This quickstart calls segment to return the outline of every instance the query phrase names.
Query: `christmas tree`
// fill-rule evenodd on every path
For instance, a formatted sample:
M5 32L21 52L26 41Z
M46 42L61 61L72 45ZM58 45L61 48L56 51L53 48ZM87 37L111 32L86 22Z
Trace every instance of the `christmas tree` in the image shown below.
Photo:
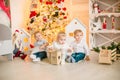
M55 41L56 36L59 31L64 31L66 24L67 26L68 20L68 15L66 7L64 7L64 0L32 0L31 2L30 11L29 18L27 23L27 27L26 28L28 32L32 35L35 33L33 32L40 31L41 33L48 42L51 42L49 43L53 42L54 39Z

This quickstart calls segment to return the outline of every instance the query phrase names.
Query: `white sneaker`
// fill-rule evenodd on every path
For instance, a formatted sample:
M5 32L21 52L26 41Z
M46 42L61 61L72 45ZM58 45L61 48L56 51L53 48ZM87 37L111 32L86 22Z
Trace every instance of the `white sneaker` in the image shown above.
M36 55L30 55L31 60L32 59L36 59Z
M65 61L61 61L61 65L64 65L65 63Z
M37 62L40 61L40 58L35 58L37 59L33 59L33 62Z

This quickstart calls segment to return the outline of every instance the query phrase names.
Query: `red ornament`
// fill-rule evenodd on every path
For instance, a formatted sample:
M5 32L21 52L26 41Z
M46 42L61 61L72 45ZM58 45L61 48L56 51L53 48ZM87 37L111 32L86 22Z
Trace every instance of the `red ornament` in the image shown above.
M61 2L61 0L58 0L57 3L60 4Z
M47 0L46 2L47 6L49 3Z
M47 2L50 4L48 5L52 5L53 4L52 1Z
M62 17L65 19L67 19L67 16Z
M63 2L64 2L64 0L60 0Z
M43 0L38 0L42 3Z
M27 27L27 30L31 30L31 28L29 27Z
M43 18L43 21L46 22L47 22L47 18Z
M29 18L31 18L37 15L38 14L34 11L31 11Z
M61 9L64 11L66 11L66 7L65 7Z
M61 8L58 9L61 10Z

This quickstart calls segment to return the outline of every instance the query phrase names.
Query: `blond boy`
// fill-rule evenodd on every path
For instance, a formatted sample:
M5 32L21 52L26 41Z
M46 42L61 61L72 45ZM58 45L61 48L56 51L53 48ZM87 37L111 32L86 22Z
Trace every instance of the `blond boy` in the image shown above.
M73 54L71 55L75 60L75 62L77 62L81 60L85 60L84 59L88 61L90 60L89 55L89 49L86 42L83 38L83 32L80 30L78 29L74 31L74 36L75 40L71 43L71 45L73 49Z
M30 56L31 59L32 57L33 61L39 61L47 57L46 50L46 48L48 45L47 41L44 39L43 40L42 34L38 31L34 33L34 38L35 36L36 42L34 44L35 47L33 48L32 53Z
M72 48L66 43L66 34L63 32L59 32L57 36L57 38L55 42L54 41L52 47L53 45L53 49L57 50L61 50L62 54L62 57L61 64L65 64L65 60L68 55L71 55L72 52Z

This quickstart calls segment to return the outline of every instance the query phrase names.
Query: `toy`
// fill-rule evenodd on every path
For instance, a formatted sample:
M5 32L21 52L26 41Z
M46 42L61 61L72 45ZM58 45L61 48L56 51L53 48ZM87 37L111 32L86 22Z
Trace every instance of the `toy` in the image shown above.
M97 22L93 22L93 25L96 25L92 27L93 32L94 31L101 30L102 28L102 23L100 18L98 18Z
M94 3L93 6L95 15L96 13L97 15L99 7L97 3Z
M107 28L107 22L105 16L103 19L103 23L102 28L105 29Z
M115 29L115 20L113 16L112 19L112 29Z
M53 50L49 50L47 51L48 57L50 64L61 64L61 51Z

